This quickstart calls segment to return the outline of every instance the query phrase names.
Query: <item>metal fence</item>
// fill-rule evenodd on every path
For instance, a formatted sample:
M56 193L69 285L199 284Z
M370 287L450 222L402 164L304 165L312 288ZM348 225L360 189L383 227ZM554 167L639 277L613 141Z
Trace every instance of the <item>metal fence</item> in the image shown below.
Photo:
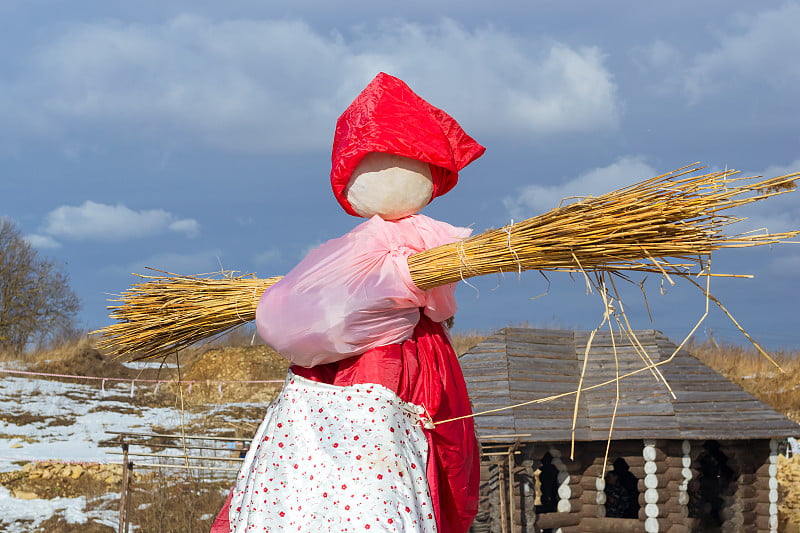
M131 485L134 469L150 468L161 469L180 469L214 474L231 477L238 471L249 443L240 438L149 433L123 432L107 432L115 436L121 450L107 453L122 456L123 469L120 493L118 533L129 533L130 525Z

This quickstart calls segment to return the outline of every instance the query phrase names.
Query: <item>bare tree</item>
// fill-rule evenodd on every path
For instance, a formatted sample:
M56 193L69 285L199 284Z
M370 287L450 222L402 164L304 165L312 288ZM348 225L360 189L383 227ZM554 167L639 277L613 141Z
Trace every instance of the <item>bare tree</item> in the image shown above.
M39 344L58 339L63 335L72 334L75 330L76 316L80 308L79 299L71 289L67 275L59 265L48 259L40 256L23 237L13 221L7 218L0 217L0 350L10 350L19 354L32 344Z

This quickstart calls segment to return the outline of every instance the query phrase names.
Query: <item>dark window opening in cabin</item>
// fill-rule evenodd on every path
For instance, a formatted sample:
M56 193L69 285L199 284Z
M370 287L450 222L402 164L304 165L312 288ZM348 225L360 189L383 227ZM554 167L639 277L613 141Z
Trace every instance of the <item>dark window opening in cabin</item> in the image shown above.
M536 500L538 503L535 507L535 514L540 515L551 513L556 513L558 509L559 496L558 492L559 484L558 478L559 476L559 469L553 464L553 457L548 451L541 457L541 463L538 470L538 492ZM541 533L553 533L556 528L542 528Z
M715 532L721 531L721 527L723 523L722 512L731 496L735 491L735 473L728 465L728 457L721 451L718 441L705 441L703 446L705 450L698 458L695 464L698 474L689 484L688 488L689 500L689 517L695 519L695 524L692 531Z
M622 518L630 518L637 519L640 507L639 500L638 480L630 471L628 463L622 458L617 458L613 464L613 470L608 471L605 476L605 493L606 497L605 512L605 517Z
M556 512L559 498L558 493L558 470L556 466L552 464L553 456L548 452L542 456L539 475L540 497L540 504L536 506L536 513L539 514Z

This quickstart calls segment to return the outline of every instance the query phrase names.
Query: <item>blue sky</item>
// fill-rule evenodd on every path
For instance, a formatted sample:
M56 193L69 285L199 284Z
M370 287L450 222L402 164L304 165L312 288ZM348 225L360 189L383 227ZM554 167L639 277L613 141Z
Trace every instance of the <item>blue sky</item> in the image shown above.
M12 218L41 253L64 263L83 305L81 322L88 330L107 325L105 299L126 289L147 266L187 274L227 269L269 276L287 272L311 248L352 228L359 220L342 212L328 186L331 137L336 117L379 70L403 78L418 94L452 114L488 151L462 173L458 187L426 208L424 214L478 231L545 212L567 196L601 193L699 160L713 169L736 168L748 175L774 176L800 170L800 60L800 2L543 2L295 2L120 2L88 1L73 3L5 0L0 7L0 215ZM456 329L489 331L511 324L592 329L602 320L602 302L568 274L486 277L460 289ZM770 347L800 348L798 318L800 247L788 245L714 256L715 271L754 274L753 280L714 280L712 290L751 334ZM661 293L661 280L652 275L645 284L654 322L648 320L637 288L622 300L636 327L660 329L677 340L704 313L704 298L680 284ZM796 192L741 212L743 230L767 227L771 232L800 228L800 197ZM713 309L700 333L739 343L745 341L723 315Z

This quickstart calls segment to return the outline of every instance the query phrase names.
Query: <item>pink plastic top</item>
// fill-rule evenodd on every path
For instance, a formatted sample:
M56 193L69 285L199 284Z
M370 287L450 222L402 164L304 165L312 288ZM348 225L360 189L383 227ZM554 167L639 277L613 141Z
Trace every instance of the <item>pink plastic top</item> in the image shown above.
M264 293L257 307L256 322L258 333L266 343L294 364L309 367L350 357L380 346L402 342L410 337L419 319L420 308L432 320L440 322L456 314L455 283L424 291L413 285L407 263L409 255L468 237L472 230L458 227L417 214L399 220L387 221L375 216L364 222L342 237L329 241L312 251L281 280Z

